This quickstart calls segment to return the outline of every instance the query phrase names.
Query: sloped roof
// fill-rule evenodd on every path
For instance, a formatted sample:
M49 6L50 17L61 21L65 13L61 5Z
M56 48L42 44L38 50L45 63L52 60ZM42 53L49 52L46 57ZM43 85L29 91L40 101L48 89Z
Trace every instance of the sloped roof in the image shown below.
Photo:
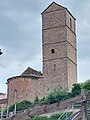
M9 82L10 81L14 79L21 78L23 77L24 78L28 77L32 79L34 79L32 78L38 79L43 77L43 74L39 71L37 71L29 67L19 76L15 76L7 79L7 85Z
M20 75L23 76L29 76L34 75L41 76L42 74L42 73L33 69L29 67Z
M54 2L52 2L41 14L53 11L62 9L66 9L66 8Z
M40 14L42 14L55 11L61 10L65 10L63 9L67 10L68 13L76 20L75 18L70 12L67 8L60 5L55 2L53 2Z

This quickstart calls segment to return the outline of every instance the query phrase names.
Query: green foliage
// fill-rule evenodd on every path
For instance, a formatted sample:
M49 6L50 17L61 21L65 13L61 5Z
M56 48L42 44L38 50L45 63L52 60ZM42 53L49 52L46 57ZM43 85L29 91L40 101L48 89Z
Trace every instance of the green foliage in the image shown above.
M66 90L67 89L65 89L60 86L57 87L57 88L52 91L54 92L49 93L46 97L45 101L50 104L53 103L57 102L57 101L66 99L66 97L68 93Z
M90 80L87 80L87 81L83 83L83 88L84 90L85 88L90 95Z
M76 83L74 84L73 84L71 92L66 91L66 89L65 89L60 86L59 86L46 96L46 97L45 101L50 104L53 103L57 102L57 101L69 99L76 96L81 94L81 87L82 89L81 84L77 83ZM89 88L90 88L90 87L89 86Z
M47 120L49 119L45 116L38 116L34 117L29 119L30 120Z
M50 93L44 98L40 100L39 100L37 96L36 99L34 101L35 103L42 102L42 101L46 102L50 104L57 102L57 101L69 99L81 94L81 89L86 89L90 95L90 80L85 81L87 82L81 83L77 83L73 84L71 92L66 91L66 89L65 89L60 86L59 86Z
M18 111L26 109L30 106L31 102L26 100L23 101L16 104L16 110Z
M48 118L47 116L38 116L28 119L31 120L58 120L58 119L62 114L64 115L61 117L65 118L65 119L62 120L66 120L66 116L66 112L65 114L62 113L58 113L60 114L55 114ZM68 112L68 114L67 112L68 118L72 113L73 112Z
M26 100L24 100L24 101L16 103L16 110L18 111L27 109L30 105L32 103ZM15 104L14 104L10 106L8 110L9 112L13 112L15 107Z
M38 103L40 101L37 95L34 101L36 103Z
M59 114L55 114L50 117L51 120L53 119L54 120L58 120L58 118L63 114L61 113Z
M81 85L78 83L74 83L76 84L73 84L71 93L71 97L74 97L81 94Z
M15 105L14 104L10 106L8 110L9 112L13 112L14 111L14 107Z
M43 97L40 101L39 99L36 95L36 100L35 98L34 103L42 102L43 101L50 104L57 102L61 100L64 100L69 99L76 96L76 95L80 95L82 87L83 88L89 91L87 92L90 92L90 80L86 81L86 82L81 84L77 83L73 85L71 92L66 91L66 89L65 89L60 86L59 86L50 93L44 98ZM24 101L17 103L16 104L16 110L18 111L26 109L32 104L31 102L24 100ZM13 112L15 107L15 105L11 105L9 108L9 112Z
M44 96L41 100L40 98L40 102L41 102L45 101L45 97Z

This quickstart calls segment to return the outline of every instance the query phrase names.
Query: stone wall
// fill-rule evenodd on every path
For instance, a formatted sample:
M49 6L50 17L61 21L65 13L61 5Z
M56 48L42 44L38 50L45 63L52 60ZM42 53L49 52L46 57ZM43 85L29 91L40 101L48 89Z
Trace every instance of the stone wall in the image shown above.
M37 95L40 99L41 98L46 95L56 87L58 86L62 86L66 88L67 90L71 90L72 84L76 83L77 81L77 63L76 42L75 23L75 19L67 9L53 2L42 14L42 36L43 62L43 74L41 78L36 77L31 77L30 78L29 73L26 77L24 73L23 76L21 76L14 77L9 79L7 84L8 86L8 105L10 105L16 102L19 102L23 100L29 100L31 101L35 99ZM36 73L35 76L37 75Z
M54 11L48 12L44 14L42 14L42 28L43 30L57 27L65 25L66 20L65 17L65 10L64 9L62 10Z
M15 77L17 78L13 78L13 79L9 81L8 86L8 103L9 105L15 103L15 102L19 102L25 100L31 100L31 102L34 98L35 100L36 95L35 97L37 90L37 88L36 79L32 79L27 77Z
M76 42L75 25L75 19L72 15L66 8L59 6L58 5L53 3L47 10L42 13L42 32L43 56L43 67L44 79L48 81L48 83L49 89L55 88L56 86L60 85L68 89L69 90L71 90L72 84L76 83L77 79L77 69L76 63L77 65L76 52ZM52 50L53 48L54 52L52 53L51 49Z

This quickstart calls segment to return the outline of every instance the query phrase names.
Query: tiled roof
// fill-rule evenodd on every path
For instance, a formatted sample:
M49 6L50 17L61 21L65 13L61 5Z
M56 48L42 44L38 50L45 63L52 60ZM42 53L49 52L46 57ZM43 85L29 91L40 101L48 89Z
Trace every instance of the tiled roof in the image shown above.
M7 85L8 83L8 82L12 80L13 79L24 77L26 78L27 77L31 78L32 80L33 78L38 79L44 77L42 76L43 74L39 71L37 71L29 67L19 76L15 76L7 79Z
M29 67L20 75L23 76L29 76L34 75L41 76L42 74L42 73L33 69Z

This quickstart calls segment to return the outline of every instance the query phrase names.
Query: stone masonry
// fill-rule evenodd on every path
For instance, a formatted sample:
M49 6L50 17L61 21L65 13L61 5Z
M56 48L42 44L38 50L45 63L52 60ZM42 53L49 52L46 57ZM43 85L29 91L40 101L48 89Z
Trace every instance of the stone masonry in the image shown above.
M76 44L76 40L75 23L75 19L71 13L66 8L62 6L57 4L58 3L52 2L42 13L42 42L43 62L43 73L41 73L29 67L19 76L17 76L10 78L7 80L8 92L8 105L10 105L16 102L18 102L24 100L29 100L33 101L37 96L40 98L42 98L55 88L58 86L62 86L68 90L70 91L73 84L77 82L77 61Z
M48 79L48 85L50 82L51 89L55 88L55 86L60 85L64 87L69 90L71 90L72 84L76 82L77 80L77 69L76 52L76 41L75 24L75 19L72 15L66 8L59 5L55 3L52 3L42 14L42 35L43 57L43 71L44 77L47 81Z

